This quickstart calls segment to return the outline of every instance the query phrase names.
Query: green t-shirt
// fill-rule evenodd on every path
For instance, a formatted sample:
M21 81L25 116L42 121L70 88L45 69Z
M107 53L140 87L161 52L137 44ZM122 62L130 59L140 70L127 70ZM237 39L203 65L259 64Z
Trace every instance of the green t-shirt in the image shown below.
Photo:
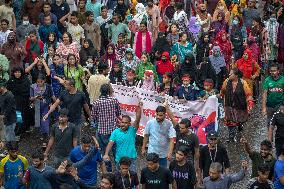
M284 89L284 77L282 76L280 76L278 80L273 80L270 75L269 77L266 78L263 84L263 89L266 90L267 90L267 99L266 103L267 107L271 107L273 108L279 106L282 102L284 98L284 93L283 95Z

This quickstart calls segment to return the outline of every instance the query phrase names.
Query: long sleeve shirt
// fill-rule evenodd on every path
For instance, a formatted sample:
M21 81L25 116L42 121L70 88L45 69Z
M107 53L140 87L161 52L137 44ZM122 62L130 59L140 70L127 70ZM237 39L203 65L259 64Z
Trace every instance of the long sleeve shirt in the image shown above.
M118 23L117 25L113 23L109 26L108 31L108 37L111 39L112 43L117 44L118 36L121 33L125 34L126 36L127 34L127 39L130 39L131 35L131 33L127 25L122 23Z
M218 180L214 181L211 180L210 177L208 177L204 178L203 182L204 184L203 189L214 189L218 188L223 189L229 189L232 184L241 181L245 176L246 171L245 169L241 169L238 173L225 175L221 175L221 176Z

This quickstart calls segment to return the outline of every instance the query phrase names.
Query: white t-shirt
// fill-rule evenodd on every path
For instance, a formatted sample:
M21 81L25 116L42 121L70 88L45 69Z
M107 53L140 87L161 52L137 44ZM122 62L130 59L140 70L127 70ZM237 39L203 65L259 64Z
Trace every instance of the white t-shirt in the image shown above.
M84 30L79 24L76 26L68 22L66 22L67 29L67 33L68 31L71 35L74 42L75 41L79 44L81 44L81 38L85 38L84 31Z

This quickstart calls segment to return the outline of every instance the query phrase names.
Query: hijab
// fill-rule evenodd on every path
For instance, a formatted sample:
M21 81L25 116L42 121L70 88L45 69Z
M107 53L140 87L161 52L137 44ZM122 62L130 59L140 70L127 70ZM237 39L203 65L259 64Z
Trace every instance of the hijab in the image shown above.
M26 75L25 74L23 68L19 67L14 67L12 71L11 77L8 81L7 84L8 91L9 89L15 96L19 95L20 96L29 96L30 88L30 81ZM20 78L16 78L14 75L15 71L16 72L19 71L21 72L21 76Z
M156 40L154 45L152 49L152 52L155 53L157 51L161 52L159 53L166 52L164 51L170 52L171 48L170 44L169 43L166 38L165 33L161 32L160 33L159 31L158 36L157 40Z
M221 68L226 66L225 60L223 54L222 56L221 50L219 46L214 46L212 50L213 50L213 54L209 56L209 57L211 64L213 67L217 75L218 74L219 74L221 70ZM216 52L219 54L215 55L215 53Z

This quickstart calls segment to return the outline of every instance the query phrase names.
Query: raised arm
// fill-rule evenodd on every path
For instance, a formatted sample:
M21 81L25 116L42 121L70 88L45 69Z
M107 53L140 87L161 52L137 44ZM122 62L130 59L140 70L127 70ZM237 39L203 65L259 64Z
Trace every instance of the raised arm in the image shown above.
M136 114L136 118L133 124L133 125L136 129L137 130L138 130L140 121L141 119L142 109L143 103L141 102L139 102L137 107Z

